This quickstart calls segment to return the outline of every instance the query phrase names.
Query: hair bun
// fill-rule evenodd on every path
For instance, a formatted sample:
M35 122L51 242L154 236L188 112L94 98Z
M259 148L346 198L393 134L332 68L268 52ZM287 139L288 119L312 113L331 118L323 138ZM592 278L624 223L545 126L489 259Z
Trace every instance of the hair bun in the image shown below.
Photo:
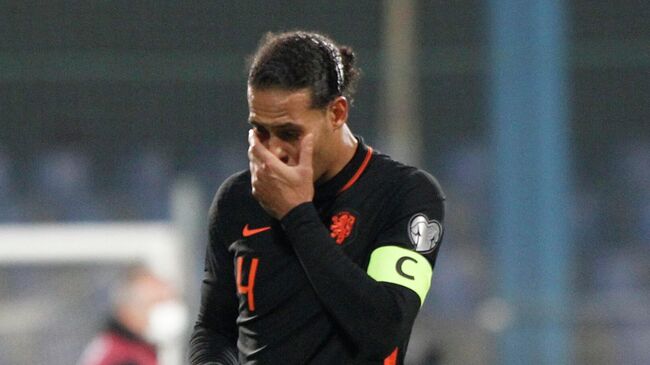
M355 59L355 55L353 51L350 47L346 46L342 46L338 49L341 54L343 60L344 66L349 65L354 65Z
M356 57L351 47L345 46L340 46L339 51L341 55L344 71L344 77L343 94L348 98L350 102L353 102L353 97L355 90L356 85L360 75L360 70L355 67L355 63Z

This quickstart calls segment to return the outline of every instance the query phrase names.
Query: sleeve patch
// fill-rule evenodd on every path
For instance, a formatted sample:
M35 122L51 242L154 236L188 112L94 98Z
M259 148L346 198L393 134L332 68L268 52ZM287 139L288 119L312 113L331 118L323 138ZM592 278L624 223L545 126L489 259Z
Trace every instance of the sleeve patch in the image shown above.
M379 282L387 282L403 286L412 290L419 296L421 306L431 285L432 271L432 267L426 258L416 252L397 246L384 246L378 248L372 252L367 272L370 277Z
M433 251L441 240L442 236L442 226L436 219L430 220L425 214L420 213L413 216L410 220L408 229L409 237L413 246L416 251L426 253Z

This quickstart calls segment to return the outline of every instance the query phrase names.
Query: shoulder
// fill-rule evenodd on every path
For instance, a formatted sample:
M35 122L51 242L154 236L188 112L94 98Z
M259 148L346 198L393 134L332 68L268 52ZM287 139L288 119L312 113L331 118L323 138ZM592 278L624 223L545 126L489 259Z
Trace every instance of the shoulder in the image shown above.
M236 196L241 194L245 194L250 192L250 170L242 170L230 176L222 182L215 195L215 201L218 199L227 199L233 196Z
M124 356L129 354L128 349L128 341L116 334L110 331L107 331L102 333L91 341L92 342L87 346L78 362L78 365L95 365L112 364L122 360Z
M220 186L214 196L208 213L209 225L211 230L217 227L219 222L227 223L231 220L233 215L236 216L238 211L252 199L250 180L250 172L247 170L243 170L232 175L225 180Z
M379 155L377 166L394 182L391 186L391 193L385 197L385 209L382 209L382 222L376 242L376 247L391 246L396 246L413 251L425 257L433 267L439 247L443 237L445 209L445 196L440 185L433 175L421 169L395 161L386 156Z
M232 175L225 180L223 182L219 187L216 192L213 199L210 210L211 214L220 207L223 207L233 203L233 201L240 201L248 195L250 195L250 174L249 170L243 170Z
M394 183L394 193L400 196L412 194L418 195L422 194L428 198L443 201L445 200L445 195L441 186L437 179L430 173L419 168L402 163L393 159L386 155L379 153L375 153L373 157L373 162L372 166L373 173L390 182Z
M86 348L82 354L80 359L77 364L80 365L94 365L99 364L110 355L114 342L111 336L105 334L94 338Z

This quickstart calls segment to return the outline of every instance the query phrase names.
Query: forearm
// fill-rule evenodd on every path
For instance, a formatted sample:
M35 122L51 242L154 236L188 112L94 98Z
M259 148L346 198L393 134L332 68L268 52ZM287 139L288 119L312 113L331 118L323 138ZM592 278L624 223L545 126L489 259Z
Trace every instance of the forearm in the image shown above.
M361 351L378 356L384 356L391 352L408 335L419 306L417 295L404 288L395 285L377 282L347 256L343 251L331 238L327 229L322 223L312 203L306 203L295 208L282 219L283 227L311 284L322 303Z

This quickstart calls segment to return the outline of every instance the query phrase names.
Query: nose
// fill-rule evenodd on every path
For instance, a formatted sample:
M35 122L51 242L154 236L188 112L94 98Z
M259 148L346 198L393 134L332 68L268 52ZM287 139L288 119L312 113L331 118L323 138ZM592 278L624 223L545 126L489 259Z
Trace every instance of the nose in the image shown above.
M288 163L289 157L287 149L286 142L275 136L271 135L267 141L266 146L269 151L273 154L280 160L285 163Z

